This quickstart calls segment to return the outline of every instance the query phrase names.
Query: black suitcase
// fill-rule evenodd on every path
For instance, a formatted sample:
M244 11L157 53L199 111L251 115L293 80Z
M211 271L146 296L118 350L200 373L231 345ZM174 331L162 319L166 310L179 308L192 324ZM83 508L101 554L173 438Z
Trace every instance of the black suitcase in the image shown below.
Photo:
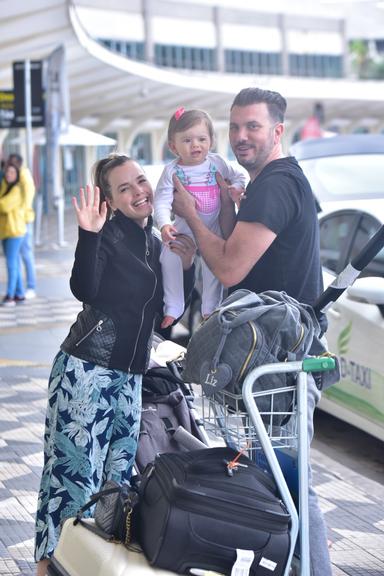
M182 574L189 574L192 568L215 571L230 575L237 556L237 549L253 551L254 555L249 574L253 576L270 576L272 570L274 576L281 576L285 570L289 549L290 539L289 530L290 516L277 495L275 484L267 474L246 457L227 447L219 447L180 453L158 455L154 463L146 468L140 485L139 540L142 548L150 563L161 568L175 571ZM236 459L235 467L227 466Z

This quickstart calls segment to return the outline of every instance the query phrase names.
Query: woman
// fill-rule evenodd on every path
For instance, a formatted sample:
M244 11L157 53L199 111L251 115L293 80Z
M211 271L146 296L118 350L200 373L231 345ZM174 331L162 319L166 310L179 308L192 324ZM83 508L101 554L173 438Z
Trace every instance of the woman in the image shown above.
M23 165L23 159L21 155L16 153L9 154L8 162L18 167L20 175L19 182L23 195L26 225L26 233L20 248L21 259L25 272L25 299L31 299L36 297L36 277L34 251L34 228L35 212L33 207L36 190L33 178L31 173L27 167Z
M140 166L125 155L114 155L97 162L94 173L95 189L80 190L80 201L73 200L79 226L79 236L70 283L73 294L83 302L83 307L54 361L49 382L49 396L44 449L45 457L36 518L36 539L35 558L38 563L38 576L45 574L47 565L56 545L61 521L66 517L72 516L108 478L121 483L129 481L136 451L140 416L142 375L147 369L154 323L157 316L161 317L163 292L159 257L161 240L152 232L152 217L153 191ZM193 270L194 244L182 236L172 249L182 258L186 284L190 291L193 285Z
M19 170L14 164L8 164L5 170L5 174L0 187L0 239L2 239L3 250L6 260L8 278L7 281L7 292L1 303L2 306L14 306L25 299L20 260L20 250L26 231L26 226L25 213L22 190L19 181Z

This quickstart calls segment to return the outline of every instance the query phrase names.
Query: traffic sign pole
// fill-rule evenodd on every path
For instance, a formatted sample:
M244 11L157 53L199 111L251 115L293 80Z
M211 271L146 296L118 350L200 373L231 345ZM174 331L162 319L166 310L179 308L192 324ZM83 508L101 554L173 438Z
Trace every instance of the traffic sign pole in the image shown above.
M24 85L25 107L25 119L26 141L26 148L27 166L32 173L32 106L31 83L31 71L30 60L26 60L24 68Z

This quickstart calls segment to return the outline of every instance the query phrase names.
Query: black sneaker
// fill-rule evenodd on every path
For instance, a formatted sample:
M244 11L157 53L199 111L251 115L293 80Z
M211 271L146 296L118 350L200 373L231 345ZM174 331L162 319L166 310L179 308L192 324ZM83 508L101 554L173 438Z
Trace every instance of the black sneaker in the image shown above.
M10 297L11 296L6 295L3 299L1 303L1 306L6 307L13 307L17 304L16 303L15 299Z
M23 302L27 299L23 296L24 297L17 296L16 295L14 299L16 304L18 304Z

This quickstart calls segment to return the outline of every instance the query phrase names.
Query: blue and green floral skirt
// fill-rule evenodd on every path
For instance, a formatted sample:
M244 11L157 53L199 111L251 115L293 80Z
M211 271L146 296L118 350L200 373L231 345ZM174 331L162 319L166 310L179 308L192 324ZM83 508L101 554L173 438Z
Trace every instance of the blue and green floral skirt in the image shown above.
M49 381L48 402L44 440L44 465L39 494L36 523L35 561L51 556L57 544L61 521L67 517L75 516L80 507L88 501L91 494L98 491L107 478L121 483L129 481L136 453L141 411L141 386L142 376L101 367L59 351L54 361Z

